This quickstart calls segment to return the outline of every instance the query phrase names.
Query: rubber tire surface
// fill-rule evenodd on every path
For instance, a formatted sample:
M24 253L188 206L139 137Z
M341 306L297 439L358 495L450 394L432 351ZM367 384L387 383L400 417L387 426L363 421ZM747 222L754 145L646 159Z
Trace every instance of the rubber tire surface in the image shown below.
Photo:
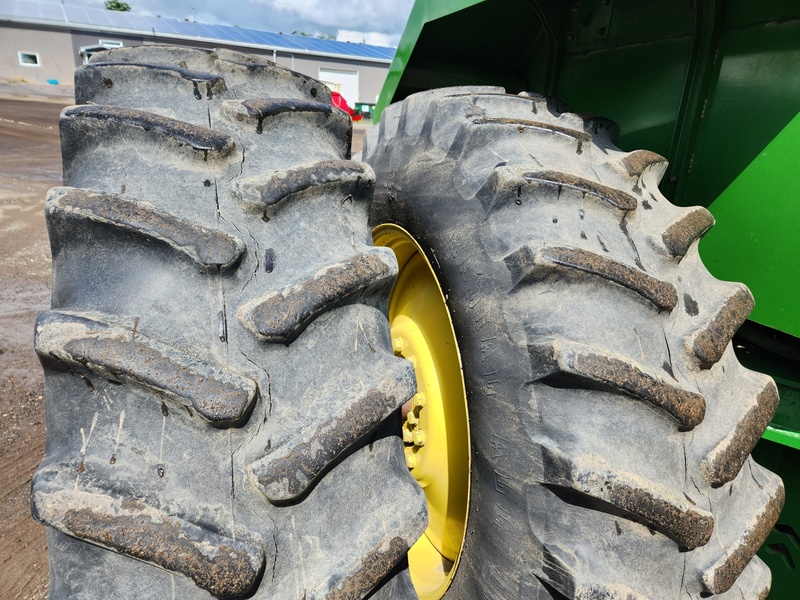
M47 450L32 485L33 516L48 525L52 598L353 598L406 585L405 552L425 528L425 498L405 468L397 409L416 391L411 365L392 354L385 303L398 266L390 250L373 247L367 217L375 179L369 166L349 160L352 125L348 116L330 106L330 92L320 83L263 60L227 50L210 51L154 46L102 52L76 73L76 97L83 105L66 108L60 117L65 187L51 189L45 207L53 255L52 310L37 319L35 344L46 374Z
M379 126L368 132L362 155L375 171L378 182L371 224L397 223L411 233L425 251L443 287L462 355L470 416L472 452L471 498L463 556L447 598L765 598L770 585L770 570L754 555L778 517L784 497L781 479L754 463L748 455L770 420L779 399L772 379L739 366L729 341L754 304L745 286L715 280L701 265L696 243L714 221L704 208L675 208L657 190L667 161L650 151L623 152L614 146L616 125L604 119L573 114L566 106L534 94L506 95L501 88L466 87L421 92L385 109Z

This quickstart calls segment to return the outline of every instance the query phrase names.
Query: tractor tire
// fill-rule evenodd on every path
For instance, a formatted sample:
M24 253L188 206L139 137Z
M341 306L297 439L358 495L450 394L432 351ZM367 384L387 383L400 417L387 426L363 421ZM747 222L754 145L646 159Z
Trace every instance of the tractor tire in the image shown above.
M685 598L765 599L770 586L770 571L755 554L780 513L784 498L782 480L753 462L749 454L768 424L779 400L771 378L742 368L729 341L753 307L753 297L743 285L715 280L703 267L697 251L698 240L714 223L704 208L679 208L669 203L657 189L667 160L649 151L622 152L614 145L618 127L605 119L571 113L565 105L535 94L507 95L501 87L459 87L419 93L387 108L365 141L362 159L373 167L378 182L371 215L372 225L398 224L416 241L435 271L452 322L463 365L471 444L470 501L461 556L446 598L626 599Z
M48 192L46 214L53 256L52 310L38 317L34 343L46 373L47 453L31 485L33 516L48 526L51 598L354 598L403 587L405 552L426 527L425 499L403 462L399 407L416 392L412 366L393 355L385 309L397 266L390 250L373 246L367 219L375 178L369 166L349 160L352 127L349 117L330 105L330 91L318 82L261 59L229 51L150 46L103 52L76 72L76 105L60 115L64 185Z

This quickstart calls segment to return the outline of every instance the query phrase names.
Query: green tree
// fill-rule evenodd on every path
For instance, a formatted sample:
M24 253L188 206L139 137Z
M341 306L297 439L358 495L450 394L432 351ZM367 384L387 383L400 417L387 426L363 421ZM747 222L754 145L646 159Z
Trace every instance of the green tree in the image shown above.
M322 39L331 40L335 40L337 36L323 33L317 33L313 35L309 33L302 31L294 30L296 31L292 31L292 35L296 35L306 37L314 37Z
M115 11L127 12L131 11L131 7L128 3L117 0L106 0L105 5L105 9Z

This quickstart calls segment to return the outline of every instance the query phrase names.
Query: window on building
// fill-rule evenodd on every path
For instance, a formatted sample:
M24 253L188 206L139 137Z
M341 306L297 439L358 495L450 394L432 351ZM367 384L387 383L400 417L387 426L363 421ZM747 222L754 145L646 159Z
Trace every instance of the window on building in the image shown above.
M99 40L103 43L97 45L85 46L79 48L79 54L84 65L89 63L91 56L97 53L114 48L122 47L122 42L111 42L107 40ZM108 45L110 44L118 44L116 45Z
M107 47L108 48L118 48L123 47L123 41L108 40L100 39L99 44Z
M19 61L20 65L27 66L40 66L40 59L38 53L28 52L23 52L18 52Z

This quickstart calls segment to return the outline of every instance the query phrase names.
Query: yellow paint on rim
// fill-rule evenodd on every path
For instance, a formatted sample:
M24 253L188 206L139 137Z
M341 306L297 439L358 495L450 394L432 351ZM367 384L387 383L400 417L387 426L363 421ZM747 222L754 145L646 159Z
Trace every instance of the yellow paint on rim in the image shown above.
M389 300L389 315L395 354L405 357L414 364L418 389L403 426L406 460L412 474L426 493L430 521L425 532L409 551L409 568L413 584L421 600L440 600L450 586L457 568L464 540L469 499L470 449L467 404L460 357L451 320L439 282L423 251L409 233L398 225L384 224L373 229L374 244L391 248L397 257L400 271Z

